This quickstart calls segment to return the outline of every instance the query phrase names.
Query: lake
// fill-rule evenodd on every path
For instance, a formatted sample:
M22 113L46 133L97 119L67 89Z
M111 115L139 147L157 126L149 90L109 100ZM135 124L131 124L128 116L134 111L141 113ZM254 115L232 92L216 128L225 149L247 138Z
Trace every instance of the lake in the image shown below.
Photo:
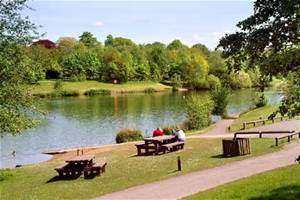
M189 93L184 93L178 92L174 93L170 92L162 92L164 93L144 94L131 94L112 96L79 97L75 98L49 99L42 100L41 105L48 113L42 121L40 125L21 134L16 136L5 136L1 138L1 160L0 167L5 167L14 166L17 164L26 164L40 162L49 159L50 156L41 153L50 150L54 150L77 147L92 146L96 146L115 143L115 136L118 131L123 128L136 128L142 130L145 136L150 135L154 128L169 125L173 125L186 119L184 100ZM254 90L246 89L248 90L237 90L232 92L228 109L229 113L243 112L253 106L253 100ZM282 96L280 92L274 91L267 91L266 94L270 103L275 104L279 102ZM204 95L209 95L208 91L198 92L200 98ZM12 156L12 151L16 151L16 157Z

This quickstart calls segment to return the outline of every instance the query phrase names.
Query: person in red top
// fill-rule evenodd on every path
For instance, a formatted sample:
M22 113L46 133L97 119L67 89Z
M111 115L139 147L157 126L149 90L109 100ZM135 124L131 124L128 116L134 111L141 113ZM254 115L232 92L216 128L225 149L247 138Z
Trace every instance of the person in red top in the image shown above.
M157 129L153 131L153 137L160 136L164 135L163 131L161 131L158 127Z

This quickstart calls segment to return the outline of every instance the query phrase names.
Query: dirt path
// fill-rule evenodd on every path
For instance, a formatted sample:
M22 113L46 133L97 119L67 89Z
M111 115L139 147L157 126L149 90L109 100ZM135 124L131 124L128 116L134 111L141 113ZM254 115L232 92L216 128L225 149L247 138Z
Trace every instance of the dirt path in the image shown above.
M270 170L289 165L295 163L295 158L300 154L300 143L298 141L289 145L283 150L278 152L231 163L223 166L187 174L161 181L134 187L97 198L98 200L107 199L154 199L177 199L191 195L227 183L243 178L247 177Z

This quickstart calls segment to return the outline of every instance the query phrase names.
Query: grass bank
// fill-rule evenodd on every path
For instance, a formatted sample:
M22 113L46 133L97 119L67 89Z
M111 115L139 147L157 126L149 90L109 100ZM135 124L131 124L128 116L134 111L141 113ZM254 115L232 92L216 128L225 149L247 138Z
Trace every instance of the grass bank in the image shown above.
M188 139L184 150L163 155L153 156L137 157L134 144L127 144L108 149L92 149L86 153L95 154L97 159L104 159L108 160L107 171L101 176L90 180L86 180L81 177L75 180L62 180L56 181L52 178L58 174L53 170L55 166L62 164L64 159L52 161L35 165L31 165L11 170L0 170L1 174L5 174L5 179L0 181L1 195L1 199L5 200L16 199L87 199L99 196L116 191L122 190L126 188L175 176L198 170L201 170L225 164L231 162L271 152L280 149L280 147L273 147L273 139L252 139L251 144L252 150L250 155L240 157L224 158L218 156L222 153L221 144L221 139ZM177 156L181 156L183 167L183 171L177 172ZM71 152L69 156L74 156L76 152Z
M93 89L94 90L108 90L112 92L110 93L124 93L143 92L147 92L151 90L151 91L155 92L171 90L172 88L169 86L164 85L159 83L149 81L139 82L129 82L124 84L120 84L104 83L96 81L83 81L79 82L63 82L62 90L67 91L75 91L82 95L86 92ZM49 80L45 81L40 81L36 84L30 86L30 91L34 94L50 94L54 91L54 87L55 81Z
M275 105L268 105L266 106L252 110L240 115L238 119L236 119L232 125L230 127L230 131L234 132L237 131L241 130L243 126L243 122L258 120L261 118L262 119L267 119L269 115L275 111L279 107ZM271 123L271 121L269 121L265 124Z
M218 200L222 200L226 199L237 200L243 199L254 200L273 200L277 199L288 200L300 200L300 165L295 165L290 166L274 170L264 173L240 180L232 183L217 187L213 189L200 193L194 195L186 198L186 199L191 200L212 200L210 199Z

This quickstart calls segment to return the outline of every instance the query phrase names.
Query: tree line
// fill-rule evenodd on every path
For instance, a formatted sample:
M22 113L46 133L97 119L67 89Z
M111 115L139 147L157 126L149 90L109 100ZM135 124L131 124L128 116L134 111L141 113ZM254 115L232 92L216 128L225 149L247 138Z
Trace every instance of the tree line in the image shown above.
M220 51L211 51L203 44L196 44L191 47L186 46L179 40L175 40L167 45L159 42L155 42L150 44L136 44L130 39L108 35L104 43L99 42L95 36L89 32L85 32L77 39L70 37L63 37L58 40L56 44L56 48L48 48L44 45L40 45L36 44L26 47L26 55L31 60L32 72L28 78L29 83L35 83L40 80L47 79L61 79L69 81L96 80L106 82L124 83L128 81L144 81L149 80L188 87L194 89L206 89L213 88L223 82L235 89L255 86L258 73L252 70L246 71L242 69L236 72L229 72Z

